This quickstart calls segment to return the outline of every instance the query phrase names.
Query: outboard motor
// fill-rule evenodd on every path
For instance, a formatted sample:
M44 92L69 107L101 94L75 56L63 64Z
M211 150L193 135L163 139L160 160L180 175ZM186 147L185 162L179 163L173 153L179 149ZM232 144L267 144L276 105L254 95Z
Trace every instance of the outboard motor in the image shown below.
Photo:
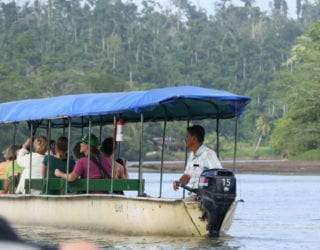
M236 196L236 180L233 172L227 169L210 169L202 172L200 176L199 182L198 193L200 197L201 207L203 214L203 219L206 219L208 223L207 228L211 236L219 236L219 232L223 221L227 212L234 201Z

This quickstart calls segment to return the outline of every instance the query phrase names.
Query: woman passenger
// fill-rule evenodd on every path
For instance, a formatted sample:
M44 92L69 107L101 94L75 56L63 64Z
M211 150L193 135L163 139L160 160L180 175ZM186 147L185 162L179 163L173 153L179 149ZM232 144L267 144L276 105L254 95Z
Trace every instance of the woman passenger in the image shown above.
M128 164L127 160L118 158L120 159L118 159L115 161L114 166L113 178L120 179L128 179L128 170L127 168ZM103 154L107 157L110 163L110 165L112 164L113 154L114 149L113 138L111 137L107 137L102 143L100 150L101 150Z
M22 174L17 188L16 193L20 193L24 194L26 192L25 187L25 180L29 178L31 170L31 178L42 178L41 172L43 159L48 147L47 137L43 136L39 136L34 138L33 147L35 152L30 153L30 148L31 140L29 137L22 146L22 147L17 153L17 162L24 170ZM40 194L40 191L32 190L31 191L32 194ZM30 167L30 156L32 165Z
M10 181L9 177L12 177L12 172L15 178L11 178L11 182L13 179L15 188L18 184L23 168L19 166L19 165L16 160L17 156L17 152L21 147L22 146L14 145L10 145L4 152L4 156L6 160L7 166L6 164L5 172L3 178L5 180L3 193L5 194L9 193Z
M20 177L20 176L24 169L17 163L16 159L17 155L17 151L21 148L21 146L15 145L11 145L7 148L6 152L6 156L9 161L8 165L7 165L4 177L5 181L4 189L4 193L9 193L10 183L10 181L14 181L14 186L15 188L18 184ZM15 177L13 178L9 178L11 177Z
M93 133L89 136L79 138L78 142L80 142L80 152L86 156L77 160L77 161L72 172L68 175L64 172L58 169L55 169L55 176L66 179L68 178L68 181L74 181L79 178L86 178L88 177L92 179L102 179L107 178L105 179L111 178L111 166L107 158L101 154L98 149L99 141L97 137ZM89 150L90 152L90 160L89 177L88 174L88 160ZM104 192L94 192L97 193L106 193Z
M127 160L119 158L114 163L114 165L113 178L118 179L128 179L128 170L127 168L128 164ZM103 153L108 159L110 163L111 167L112 166L112 162L114 155L113 156L114 147L113 138L111 137L107 137L102 143L102 144L100 149ZM124 195L124 192L115 190L115 191L112 192L116 194Z

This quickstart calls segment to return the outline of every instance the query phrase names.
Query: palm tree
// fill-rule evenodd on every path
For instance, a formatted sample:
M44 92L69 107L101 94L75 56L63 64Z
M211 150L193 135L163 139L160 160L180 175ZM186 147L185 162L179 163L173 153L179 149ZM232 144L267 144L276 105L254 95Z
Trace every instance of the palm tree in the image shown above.
M257 119L256 124L256 130L260 135L257 143L255 149L255 151L256 153L260 145L263 138L264 137L270 132L270 127L265 118L266 117L261 116Z

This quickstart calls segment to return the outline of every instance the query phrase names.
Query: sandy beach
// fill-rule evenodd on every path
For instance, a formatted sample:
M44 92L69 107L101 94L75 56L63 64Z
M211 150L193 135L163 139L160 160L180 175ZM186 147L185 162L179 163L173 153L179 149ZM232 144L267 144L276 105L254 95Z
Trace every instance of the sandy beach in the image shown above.
M315 175L320 175L320 161L294 161L280 160L278 161L240 161L236 163L235 169L234 169L236 173L248 173L257 174L261 173L268 174L292 174ZM164 163L164 171L168 172L182 172L184 167L183 163ZM155 163L153 164L145 164L144 168L148 169L159 170L160 168L160 164ZM223 167L233 170L233 162L223 162ZM135 165L131 167L136 167Z

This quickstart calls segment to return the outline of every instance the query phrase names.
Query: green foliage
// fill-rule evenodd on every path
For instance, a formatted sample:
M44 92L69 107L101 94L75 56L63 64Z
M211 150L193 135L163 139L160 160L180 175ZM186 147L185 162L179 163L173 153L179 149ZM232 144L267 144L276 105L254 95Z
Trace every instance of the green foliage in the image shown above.
M300 153L294 156L290 156L289 159L290 160L294 160L311 161L319 161L320 159L320 150L318 149L316 150L314 150L306 151L302 153Z
M288 139L292 133L288 128L291 127L292 120L285 119L281 119L276 123L276 127L273 132L270 142L271 147L278 153L283 155L283 157L287 157L292 151L290 147L294 145L288 142Z
M254 160L261 159L272 159L283 158L276 153L273 149L268 146L261 146L256 152L253 146L251 145L240 143L237 150L236 155L238 159L250 159ZM229 160L233 159L234 154L233 149L221 152L221 159L224 160Z
M294 72L291 74L295 77L290 77L288 82L287 91L288 100L291 104L288 111L282 119L277 123L270 142L271 146L276 150L286 156L299 154L303 152L320 148L320 102L319 97L320 93L319 82L320 65L318 59L320 55L319 36L320 38L320 22L311 25L307 32L298 39L296 44L293 48L290 62L294 64Z
M276 159L283 158L280 156L270 147L268 146L261 146L263 147L259 147L259 148L254 154L252 158L253 159ZM239 151L240 155L241 155L241 150L240 153ZM249 157L244 157L247 158Z
M18 99L44 97L77 93L139 90L165 86L192 85L225 90L252 97L252 101L245 114L240 120L239 139L250 145L256 145L258 136L268 131L255 128L260 117L264 117L272 132L287 136L278 126L276 121L281 118L289 120L278 122L293 126L287 130L295 133L294 125L304 140L291 140L297 145L291 146L282 138L270 138L274 148L283 155L294 154L302 150L308 150L319 147L319 131L317 127L319 105L315 98L320 95L314 84L319 82L318 51L319 26L315 25L299 39L290 55L295 40L310 23L317 20L320 7L318 2L299 1L298 19L294 20L287 17L286 1L276 1L270 16L253 5L253 1L243 1L245 6L235 6L227 1L217 2L214 16L207 16L204 11L195 7L188 1L173 2L178 11L167 9L154 1L144 1L141 10L131 1L83 1L70 1L53 0L49 1L36 1L20 6L13 2L1 1L0 12L0 101L4 102ZM221 153L228 153L232 141L233 125L226 123L221 124ZM136 143L137 129L129 127L130 137L128 146L123 145L125 152L136 157L138 152ZM162 125L158 125L146 132L145 152L155 150L151 139L162 130ZM215 124L203 122L206 126L208 144L215 146ZM183 138L186 126L173 124L173 128L168 127L168 134ZM174 145L175 150L184 150L183 139ZM267 144L267 134L261 146ZM303 128L308 131L308 135L301 132ZM3 143L10 143L7 138Z
M126 89L127 85L125 81L121 79L120 78L110 74L104 74L97 72L88 72L81 79L83 83L86 87L87 88L86 92L120 92Z

